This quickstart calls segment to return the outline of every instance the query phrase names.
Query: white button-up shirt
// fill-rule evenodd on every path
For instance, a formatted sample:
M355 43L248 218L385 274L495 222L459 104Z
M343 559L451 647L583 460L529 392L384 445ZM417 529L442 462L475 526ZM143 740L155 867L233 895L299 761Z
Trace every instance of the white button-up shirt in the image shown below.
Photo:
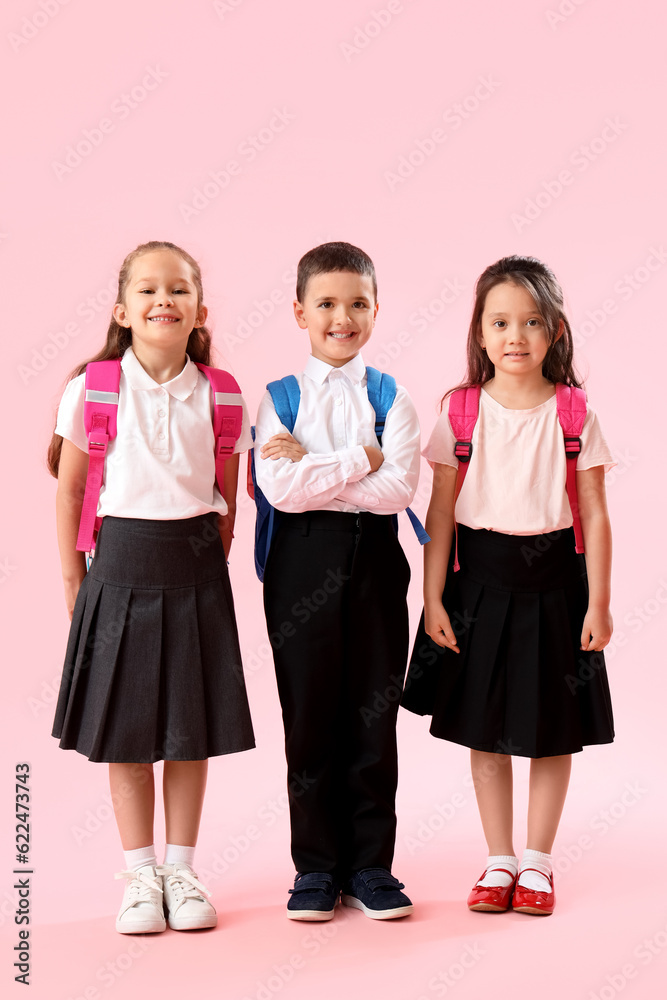
M108 445L103 483L98 510L99 515L163 520L188 518L212 511L227 513L227 506L215 483L214 437L212 420L213 400L210 382L188 358L183 369L175 378L163 384L156 383L140 364L130 346L122 358L116 438ZM59 407L56 432L87 453L88 445L84 425L85 373L68 382ZM244 401L242 432L234 451L246 451L252 444L247 410Z
M255 463L258 484L270 503L279 510L295 513L314 509L348 512L370 511L379 514L393 514L405 509L414 497L419 478L419 423L414 405L403 387L398 386L395 400L387 415L382 441L383 465L372 474L364 446L379 447L375 431L375 413L368 399L365 364L358 355L344 366L337 368L311 356L303 373L296 376L302 393L293 435L308 453L297 463L287 458L261 459L260 449L272 436L287 430L277 417L270 393L265 393L259 408L256 429Z

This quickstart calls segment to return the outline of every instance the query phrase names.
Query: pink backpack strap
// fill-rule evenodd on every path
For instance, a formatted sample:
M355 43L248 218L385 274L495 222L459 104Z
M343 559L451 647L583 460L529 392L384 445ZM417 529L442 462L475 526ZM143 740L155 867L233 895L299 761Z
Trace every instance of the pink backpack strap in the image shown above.
M468 465L473 451L472 439L474 428L478 418L481 387L476 386L455 390L451 395L449 401L449 420L456 441L453 455L459 460L455 493L455 503L458 498L468 469ZM458 527L455 520L455 549L454 572L458 571L460 567L458 556Z
M577 459L581 449L581 435L587 411L586 402L586 395L583 389L558 383L556 387L557 411L564 438L566 457L566 489L573 517L573 524L575 535L576 553L584 553L584 543L579 510L576 482L576 469Z
M120 359L90 362L85 369L84 425L88 440L89 463L78 537L76 547L78 551L91 552L94 548L94 532L98 526L97 511L101 486L103 482L105 459L109 442L117 435L118 398L120 379Z
M226 461L232 454L242 431L243 413L240 387L231 374L223 370L196 363L198 367L210 382L213 395L214 405L213 427L215 438L215 459L216 481L220 492L224 497L224 469Z

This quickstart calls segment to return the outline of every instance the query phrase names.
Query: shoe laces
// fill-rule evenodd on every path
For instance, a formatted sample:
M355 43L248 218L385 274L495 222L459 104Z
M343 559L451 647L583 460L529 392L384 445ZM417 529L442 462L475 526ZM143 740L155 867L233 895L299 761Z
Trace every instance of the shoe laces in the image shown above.
M153 878L146 871L126 870L115 874L115 879L126 879L130 881L126 890L127 894L126 899L128 907L135 904L144 902L155 903L155 892L162 894L162 886L157 877ZM156 875L160 874L156 868Z
M170 888L173 892L178 903L186 899L193 899L200 898L202 894L210 898L211 894L198 879L196 874L187 866L178 863L174 865L161 865L156 868L156 872L167 880Z
M404 884L400 882L386 870L378 868L362 870L357 873L369 889L374 892L380 890L401 890L405 888Z

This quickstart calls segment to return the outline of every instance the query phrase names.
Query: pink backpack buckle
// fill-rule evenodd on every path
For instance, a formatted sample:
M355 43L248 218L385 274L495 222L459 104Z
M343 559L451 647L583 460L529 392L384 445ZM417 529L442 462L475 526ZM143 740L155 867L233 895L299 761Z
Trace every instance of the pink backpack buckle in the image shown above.
M459 461L465 463L469 462L473 452L473 446L471 441L461 441L457 440L454 449L454 455Z

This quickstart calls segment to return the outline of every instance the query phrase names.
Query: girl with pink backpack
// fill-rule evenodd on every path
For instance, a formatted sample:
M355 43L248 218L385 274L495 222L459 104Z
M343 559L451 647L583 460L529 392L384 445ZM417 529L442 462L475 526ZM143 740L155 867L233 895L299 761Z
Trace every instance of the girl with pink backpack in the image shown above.
M103 350L76 370L63 393L49 456L49 468L58 479L57 525L67 608L72 620L53 732L62 747L109 764L111 795L125 858L125 869L116 876L127 882L115 929L121 933L153 933L170 928L186 930L216 926L216 912L193 866L209 758L254 747L226 559L233 535L239 453L252 446L248 415L237 384L229 374L208 367L211 342L199 266L190 255L170 242L143 243L125 259L120 272L118 294ZM163 865L157 864L153 832L155 793L153 763L164 760L163 787L167 846ZM84 552L91 549L96 526L95 556L87 573Z
M555 904L551 852L568 788L572 752L614 740L613 720L603 651L613 633L610 609L611 534L605 499L604 475L615 463L574 372L572 338L559 285L550 269L533 257L510 256L490 265L479 278L468 338L468 370L464 383L444 396L442 412L424 452L435 473L426 525L431 541L425 546L424 607L403 697L403 706L420 714L433 714L431 734L470 747L472 776L489 854L485 868L467 900L471 910L551 914ZM526 849L520 863L513 847L512 756L531 757Z

